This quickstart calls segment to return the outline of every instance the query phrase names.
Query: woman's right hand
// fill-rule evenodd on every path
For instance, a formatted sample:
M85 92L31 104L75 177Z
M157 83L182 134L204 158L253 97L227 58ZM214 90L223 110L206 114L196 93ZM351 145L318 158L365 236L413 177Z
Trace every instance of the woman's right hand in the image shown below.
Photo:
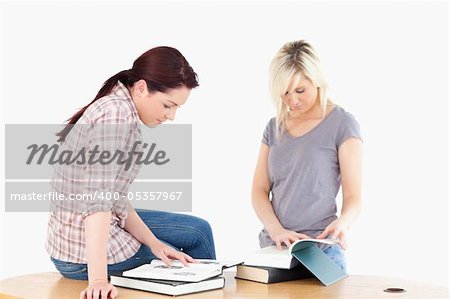
M269 235L272 240L276 243L276 247L281 251L283 243L288 247L294 242L300 239L306 239L310 238L310 237L304 234L298 233L294 231L288 230L282 227L269 231Z
M82 291L80 295L80 299L103 299L116 298L118 294L118 291L115 286L114 286L106 281L96 281L92 283L89 283L88 287Z
M182 252L178 251L164 243L156 239L150 246L150 248L153 254L158 258L168 265L171 266L171 260L174 259L179 260L184 266L188 266L188 263L194 263L197 261L188 255Z

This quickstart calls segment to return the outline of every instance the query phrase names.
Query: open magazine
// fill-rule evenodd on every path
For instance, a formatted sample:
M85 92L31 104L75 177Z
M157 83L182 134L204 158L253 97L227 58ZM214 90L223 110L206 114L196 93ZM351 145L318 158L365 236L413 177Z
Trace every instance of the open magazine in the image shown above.
M325 239L302 239L294 242L290 247L279 250L274 246L265 247L255 251L248 255L244 260L246 266L267 267L278 269L292 269L300 264L302 265L316 277L326 286L330 285L348 276L347 274L322 251L318 246L332 245L337 244L337 240Z
M289 248L284 246L281 248L284 248L280 250L275 246L268 246L251 252L244 256L244 264L250 266L269 267L281 269L291 269L299 265L301 263L292 255L292 251L294 247L298 247L304 244L313 244L311 243L330 245L336 244L336 240L326 239L300 239L293 243Z
M162 261L155 259L150 264L146 264L131 270L125 271L122 276L129 277L176 281L193 282L197 282L223 274L223 269L232 267L242 263L243 262L220 262L216 260L206 259L197 259L198 263L189 263L188 266L184 266L180 261L175 260L171 262L171 266L169 266Z

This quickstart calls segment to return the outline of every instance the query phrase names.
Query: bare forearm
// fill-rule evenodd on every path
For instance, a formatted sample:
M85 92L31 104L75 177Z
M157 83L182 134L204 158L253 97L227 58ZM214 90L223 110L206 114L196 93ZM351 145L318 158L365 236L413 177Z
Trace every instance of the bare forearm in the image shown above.
M362 205L360 196L351 196L347 197L344 197L342 210L340 218L346 221L349 225L353 223L357 218L359 215L361 211Z
M268 193L262 190L253 190L252 195L252 204L255 211L258 217L263 224L266 229L270 232L277 229L283 228L276 215L269 199Z
M134 209L129 209L129 210L124 229L131 234L141 243L146 245L150 247L157 239L151 231L138 215Z
M342 180L343 206L340 218L350 224L354 222L358 216L361 210L362 178L362 141L356 138L350 138L341 145L338 152L339 158L340 169Z
M85 236L89 283L93 283L97 281L102 281L107 282L107 248L111 217L111 212L98 212L85 218Z

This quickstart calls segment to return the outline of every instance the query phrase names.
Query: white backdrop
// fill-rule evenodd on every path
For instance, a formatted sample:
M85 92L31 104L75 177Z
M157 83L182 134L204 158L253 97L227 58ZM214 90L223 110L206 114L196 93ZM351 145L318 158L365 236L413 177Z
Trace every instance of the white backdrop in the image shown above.
M268 94L268 68L271 58L285 42L303 38L311 42L318 52L331 87L332 99L356 116L360 123L365 143L364 174L364 211L352 229L348 253L348 267L351 274L366 274L399 277L447 285L448 252L447 133L448 8L446 3L398 2L299 2L212 2L151 2L1 3L1 86L2 123L61 123L93 98L103 82L118 71L130 68L133 60L146 50L159 45L174 46L182 52L199 75L201 86L191 94L189 101L178 113L175 123L193 123L193 213L210 221L214 231L218 259L231 259L258 246L257 236L261 227L250 205L250 188L262 133L266 123L275 113ZM44 249L47 217L46 213L5 213L1 208L0 278L34 272L55 271Z

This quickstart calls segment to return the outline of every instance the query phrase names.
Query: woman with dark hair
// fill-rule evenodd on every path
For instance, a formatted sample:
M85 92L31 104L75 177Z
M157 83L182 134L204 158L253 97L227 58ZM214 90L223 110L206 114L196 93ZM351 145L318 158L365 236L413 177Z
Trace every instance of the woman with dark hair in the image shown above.
M134 210L126 200L119 200L107 209L101 209L93 203L81 211L72 209L54 210L50 214L46 247L51 259L60 273L66 278L89 280L89 286L80 294L80 298L96 298L117 297L117 289L108 282L108 275L120 275L125 271L150 262L157 257L169 264L171 259L180 260L183 264L194 262L193 258L215 259L215 250L211 227L205 220L193 216L148 210ZM70 118L66 127L57 134L62 148L76 149L87 148L97 142L113 144L113 149L129 152L133 143L142 138L139 126L141 122L150 127L154 127L168 119L173 120L177 109L186 102L191 89L198 86L197 75L183 56L178 50L168 47L156 47L142 54L133 64L132 68L118 73L106 81L93 101ZM81 194L102 191L126 194L129 186L137 175L139 165L135 164L127 168L125 164L113 165L88 164L84 165L73 163L69 165L58 165L55 169L52 186L59 194Z

